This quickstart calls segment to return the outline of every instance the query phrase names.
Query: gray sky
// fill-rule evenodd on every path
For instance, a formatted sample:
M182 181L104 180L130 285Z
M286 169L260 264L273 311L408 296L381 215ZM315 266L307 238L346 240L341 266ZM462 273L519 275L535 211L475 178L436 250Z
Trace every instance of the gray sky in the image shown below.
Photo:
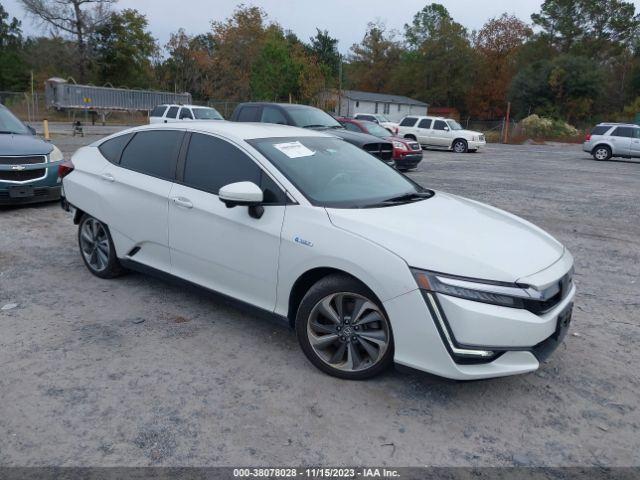
M438 0L248 0L247 0L243 3L259 6L266 10L270 18L296 33L302 39L306 41L315 34L315 28L326 29L340 41L339 50L345 54L352 44L362 40L368 21L383 20L389 28L401 30L404 24L410 22L416 12L426 5ZM240 0L119 0L118 8L134 8L147 15L150 29L164 47L171 33L182 26L190 35L208 31L211 20L222 20L230 15ZM470 29L479 29L488 19L505 12L512 13L529 23L531 14L539 10L542 0L439 0L448 9L454 19ZM23 29L28 34L36 33L37 29L25 15L17 0L0 0L9 14L23 21ZM640 6L640 0L634 0L637 10Z

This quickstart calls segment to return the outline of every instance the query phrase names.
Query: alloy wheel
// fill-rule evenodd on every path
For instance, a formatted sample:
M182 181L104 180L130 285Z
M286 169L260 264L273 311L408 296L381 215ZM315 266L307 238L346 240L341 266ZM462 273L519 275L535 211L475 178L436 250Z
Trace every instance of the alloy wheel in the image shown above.
M375 303L363 296L354 293L340 292L329 295L317 303L311 311L309 320L307 324L307 334L311 347L319 359L330 367L347 372L355 372L370 368L382 360L390 342L390 331L388 321L383 313Z
M454 151L457 153L464 153L466 150L466 146L464 142L460 141L459 141L454 144Z
M606 160L608 157L609 153L607 149L605 148L597 148L594 155L598 160Z
M89 218L83 223L80 234L80 245L82 253L88 265L97 272L104 271L108 266L110 254L110 245L108 236L105 227L97 220L93 218Z

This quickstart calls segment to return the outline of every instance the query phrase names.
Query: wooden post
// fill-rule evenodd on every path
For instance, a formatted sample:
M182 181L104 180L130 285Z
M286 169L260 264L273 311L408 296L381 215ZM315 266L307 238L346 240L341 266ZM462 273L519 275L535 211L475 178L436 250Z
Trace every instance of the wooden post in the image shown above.
M50 140L50 136L48 120L44 118L43 122L44 136L45 140Z
M507 107L506 118L505 122L504 135L503 143L508 143L509 124L510 118L510 114L511 102L508 102Z

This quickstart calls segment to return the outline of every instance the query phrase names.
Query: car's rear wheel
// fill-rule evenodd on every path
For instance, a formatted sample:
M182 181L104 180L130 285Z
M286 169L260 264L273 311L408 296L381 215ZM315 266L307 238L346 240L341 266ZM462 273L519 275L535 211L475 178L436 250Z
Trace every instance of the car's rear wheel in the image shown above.
M80 221L78 232L78 238L81 255L85 264L91 273L101 278L114 278L123 274L124 270L118 260L112 239L107 226L95 218L85 214Z
M595 147L592 152L593 157L597 160L602 161L608 160L610 159L612 155L612 151L611 150L608 146L604 145L600 145Z
M307 358L319 369L333 376L346 379L359 380L369 378L381 372L393 361L393 340L390 324L385 313L370 290L356 280L347 276L333 275L320 280L307 292L299 307L296 320L296 328L298 339Z
M466 141L462 139L456 139L453 143L452 147L454 152L459 153L466 153L468 150L468 145Z

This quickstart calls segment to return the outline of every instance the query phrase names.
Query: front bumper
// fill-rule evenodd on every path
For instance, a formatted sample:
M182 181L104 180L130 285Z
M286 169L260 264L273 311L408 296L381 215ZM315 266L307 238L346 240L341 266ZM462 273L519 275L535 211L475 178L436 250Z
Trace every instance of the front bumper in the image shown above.
M506 307L462 299L437 293L414 290L383 303L394 328L395 351L395 363L456 380L470 380L526 373L536 370L562 342L568 330L576 290L574 284L569 284L563 298L549 310L538 315L526 310ZM562 258L550 267L527 278L531 286L543 287L562 278L572 267L573 259L567 251Z
M414 154L409 154L401 156L394 158L396 168L400 170L416 168L419 163L423 160L422 152Z
M58 186L49 187L45 186L32 186L34 187L23 189L16 189L12 192L7 188L0 188L0 205L22 205L60 200L61 188L62 187ZM24 190L20 192L16 191L17 190Z
M478 140L480 141L469 141L467 142L468 148L468 150L478 150L482 149L487 146L486 145L486 141L482 140Z

